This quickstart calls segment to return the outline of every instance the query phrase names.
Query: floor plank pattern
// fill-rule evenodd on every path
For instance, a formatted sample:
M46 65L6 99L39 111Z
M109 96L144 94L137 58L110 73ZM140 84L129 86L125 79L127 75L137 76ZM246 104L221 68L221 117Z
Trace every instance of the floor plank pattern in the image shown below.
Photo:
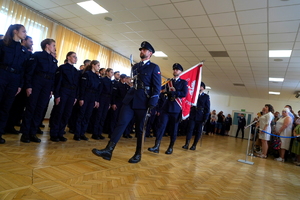
M145 148L153 146L155 138L146 138L144 154L140 163L136 164L128 164L128 159L134 154L136 138L128 139L122 138L116 147L111 162L95 156L91 152L92 148L103 148L107 143L108 139L101 141L90 140L86 141L76 141L72 140L73 135L69 133L65 134L69 141L56 143L49 141L49 129L44 127L44 134L39 136L42 140L41 144L32 143L26 144L19 141L20 135L13 135L7 134L3 136L6 140L6 144L0 146L0 199L61 199L65 200L70 199L82 200L91 199L134 200L163 200L167 199L174 200L208 200L215 199L219 200L268 199L276 200L293 199L300 199L300 168L289 162L284 163L276 162L271 157L264 159L248 157L248 161L254 161L254 166L238 162L237 159L245 159L247 140L236 139L231 137L213 136L204 136L202 146L198 145L196 151L185 150L180 147L186 142L183 136L178 137L172 155L163 154L169 145L169 137L164 137L161 146L159 155L149 152Z

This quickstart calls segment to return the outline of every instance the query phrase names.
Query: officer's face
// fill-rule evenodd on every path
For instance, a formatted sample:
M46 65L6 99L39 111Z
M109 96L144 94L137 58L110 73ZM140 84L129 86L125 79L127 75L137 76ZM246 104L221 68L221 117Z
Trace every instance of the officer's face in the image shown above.
M109 70L111 71L107 72L107 75L110 79L112 77L114 72L112 71L114 70Z
M50 52L51 53L56 53L56 47L55 42L53 42L49 45L47 44L46 46Z
M14 36L16 36L18 40L22 39L23 41L26 37L26 31L25 27L21 26L23 27L19 28L19 30L14 30Z
M200 92L203 92L204 91L204 87L202 86L200 86Z
M30 38L26 39L28 40L24 40L25 44L24 45L27 49L31 49L33 45L33 40Z
M173 72L173 76L179 76L182 72L182 71L178 69L174 69Z
M68 56L68 62L71 64L76 64L77 62L77 58L76 54L70 54L72 55Z
M114 74L115 79L118 80L120 79L120 73L115 73L117 74Z
M152 52L147 49L144 49L144 48L140 50L140 57L143 61L144 58L146 60L150 58L152 54Z

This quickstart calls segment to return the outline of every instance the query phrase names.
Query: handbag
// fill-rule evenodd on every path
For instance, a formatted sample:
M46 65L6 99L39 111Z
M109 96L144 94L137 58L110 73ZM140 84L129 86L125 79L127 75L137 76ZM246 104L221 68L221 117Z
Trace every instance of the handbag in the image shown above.
M278 150L281 148L281 141L279 137L278 137L274 138L274 140L272 141L272 145L273 149Z

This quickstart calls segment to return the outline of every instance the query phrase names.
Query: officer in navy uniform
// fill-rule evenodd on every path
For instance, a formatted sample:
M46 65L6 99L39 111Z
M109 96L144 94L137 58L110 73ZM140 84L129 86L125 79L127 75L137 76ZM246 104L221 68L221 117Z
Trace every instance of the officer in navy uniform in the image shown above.
M148 148L148 150L155 153L159 153L159 149L162 138L165 132L167 126L169 121L170 126L169 127L169 135L171 136L170 140L170 144L165 154L172 154L173 150L173 147L177 137L178 127L182 112L181 108L175 100L181 98L186 97L188 90L187 84L188 85L187 81L180 78L179 77L183 70L182 66L178 63L173 64L173 74L174 78L169 81L165 86L165 91L167 98L163 104L161 110L160 117L159 115L160 123L157 130L155 143L154 147Z
M238 127L235 138L237 138L238 135L240 130L242 131L242 139L244 139L244 128L246 124L246 120L244 116L246 115L242 114L239 114L238 117Z
M186 142L184 146L181 148L188 149L190 141L192 137L194 130L195 132L195 136L193 144L190 149L191 150L195 150L198 142L201 137L202 133L203 127L208 119L210 112L210 96L204 93L205 88L205 84L201 81L200 90L200 91L197 102L197 105L191 107L190 114L188 120L188 131L186 137Z
M126 95L123 101L123 105L120 112L120 116L117 124L105 149L100 150L94 149L91 151L96 155L102 157L103 159L110 160L112 156L113 151L116 145L130 121L135 116L135 126L137 137L137 142L136 151L133 157L129 159L129 163L137 163L141 161L142 140L145 138L142 138L142 131L145 118L148 109L152 108L157 104L160 91L161 87L161 74L159 66L154 63L150 62L150 58L155 51L151 44L145 41L141 43L140 52L141 62L136 64L132 68L132 72L134 76L134 87L129 90Z
M107 68L105 77L101 79L101 92L99 100L99 108L96 110L95 115L95 120L93 126L93 133L91 138L97 140L101 139L105 139L105 138L102 134L106 117L111 103L112 94L113 90L112 81L111 79L113 75L113 69L111 68Z
M78 97L78 93L79 77L82 73L73 66L77 61L77 57L75 52L68 52L66 56L67 63L60 66L58 68L55 75L54 91L53 92L54 96L55 104L52 111L50 121L51 121L50 126L50 140L56 142L63 141L67 141L67 138L63 137L64 131L67 124L72 111L73 106L76 102Z
M119 116L121 108L123 104L122 102L126 95L130 87L126 82L127 75L125 74L121 74L120 76L120 80L113 83L113 89L111 111L111 118L110 125L111 133L112 133L117 123L117 120ZM125 136L129 138L131 137L130 134L128 135Z
M25 84L27 96L27 103L20 131L22 135L20 140L25 143L29 143L30 141L39 143L41 141L36 135L38 129L41 122L44 117L44 111L47 106L49 101L49 97L52 95L54 84L55 73L57 69L57 61L51 54L56 52L55 41L52 39L46 39L41 42L41 48L44 50L40 52L35 52L32 57L33 62L30 68L25 75Z
M0 40L0 103L0 144L4 144L6 140L2 138L2 134L4 134L4 131L9 114L10 109L14 100L15 96L20 92L23 85L23 79L24 71L25 67L30 55L26 47L22 46L20 42L21 39L25 39L26 35L26 31L24 26L20 24L13 24L15 25L10 25L3 39L4 40Z

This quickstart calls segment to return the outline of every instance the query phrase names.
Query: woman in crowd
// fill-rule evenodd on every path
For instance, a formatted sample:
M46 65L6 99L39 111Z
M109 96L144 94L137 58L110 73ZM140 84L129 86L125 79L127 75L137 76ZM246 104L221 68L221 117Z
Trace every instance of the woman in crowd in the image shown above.
M294 163L298 166L300 166L300 120L296 120L296 122L295 122L297 126L295 128L293 132L293 136L299 137L294 139L293 138L293 142L291 152L295 154L296 158L295 162Z
M266 132L271 133L271 123L274 117L273 113L274 111L273 106L269 104L265 104L265 105L263 108L263 114L259 119L259 125L260 129ZM262 154L259 155L260 158L267 158L268 146L268 142L270 139L270 135L261 131L260 130L259 139L261 139L262 147Z
M79 94L79 107L80 105L79 111L77 116L76 127L74 135L74 140L88 140L88 139L85 135L86 130L89 122L89 120L92 114L93 108L98 108L99 106L99 102L101 91L101 80L99 76L95 73L100 70L100 62L96 60L93 60L85 69L80 81Z
M223 121L223 111L220 111L217 116L217 121L215 125L215 132L216 134L220 134L221 132L222 127L224 119Z
M288 109L290 108L284 108L282 111L282 117L276 122L275 133L276 134L281 136L290 137L291 137L292 133L292 131L293 121L289 115L290 110ZM281 146L279 152L280 157L279 157L275 159L277 161L284 162L285 151L289 149L290 145L290 142L291 138L280 138L281 142Z
M15 25L10 25L3 39L4 40L0 40L0 103L0 144L4 144L5 140L2 138L2 134L4 134L4 131L9 114L9 111L11 107L15 97L21 90L23 83L23 78L24 70L26 63L30 56L30 54L26 48L27 47L22 46L20 42L21 40L26 38L26 31L24 26L20 24L13 24Z
M232 122L232 118L230 114L229 113L225 119L225 136L229 136L230 126L231 128Z
M208 136L209 135L211 135L212 133L212 136L215 132L215 126L217 122L218 118L216 114L216 110L213 110L211 113L209 122L210 122L208 126L209 126Z
M67 138L63 137L64 131L67 124L72 111L73 106L77 100L77 89L79 82L79 76L81 72L77 70L74 66L77 61L77 57L75 52L68 52L66 56L67 63L62 65L57 69L55 77L54 92L55 103L51 117L50 130L50 140L55 142L62 141L67 141Z

